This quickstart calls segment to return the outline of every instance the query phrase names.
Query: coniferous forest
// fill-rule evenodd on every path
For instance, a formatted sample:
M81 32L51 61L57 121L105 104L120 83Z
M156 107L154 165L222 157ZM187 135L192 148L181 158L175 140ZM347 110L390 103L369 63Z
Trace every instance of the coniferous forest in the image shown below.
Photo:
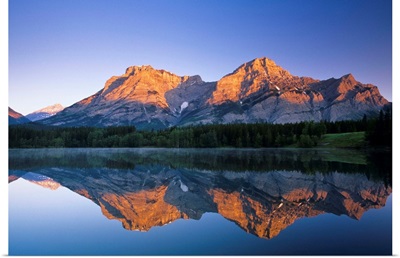
M354 121L324 122L303 122L291 124L268 124L264 123L248 124L222 124L181 127L174 127L164 130L139 131L133 126L124 126L100 128L90 127L46 127L36 124L9 126L9 148L88 147L160 147L183 148L204 148L225 147L248 148L275 147L315 147L323 135L353 132L365 132L365 140L368 146L381 146L392 147L392 120L391 113L381 111L379 117L368 119L365 115L362 120Z

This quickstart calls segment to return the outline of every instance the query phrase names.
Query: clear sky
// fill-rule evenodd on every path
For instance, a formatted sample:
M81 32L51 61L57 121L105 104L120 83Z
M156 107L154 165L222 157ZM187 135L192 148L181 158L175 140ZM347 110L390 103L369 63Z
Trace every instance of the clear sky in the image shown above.
M392 9L390 0L253 0L96 0L10 0L9 5L9 106L25 115L40 108L57 103L68 106L100 90L109 77L123 74L127 66L149 64L158 69L165 69L178 75L199 75L206 81L215 81L234 70L243 63L258 57L268 57L295 75L312 77L318 79L338 78L351 72L359 82L376 84L384 97L392 101Z

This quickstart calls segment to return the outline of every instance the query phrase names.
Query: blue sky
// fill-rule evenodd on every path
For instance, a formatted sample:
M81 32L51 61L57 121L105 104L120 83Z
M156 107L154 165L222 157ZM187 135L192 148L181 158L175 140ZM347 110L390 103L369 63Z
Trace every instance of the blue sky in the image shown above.
M216 81L243 63L258 57L268 57L295 75L312 77L318 79L338 78L351 72L359 82L376 84L385 98L392 100L392 16L391 1L385 0L245 0L241 1L225 0L214 1L210 0L113 0L11 0L9 4L9 86L8 90L9 106L24 115L43 107L57 103L68 106L100 90L109 77L123 74L127 66L149 64L158 69L165 69L179 75L191 75L198 74L206 81Z

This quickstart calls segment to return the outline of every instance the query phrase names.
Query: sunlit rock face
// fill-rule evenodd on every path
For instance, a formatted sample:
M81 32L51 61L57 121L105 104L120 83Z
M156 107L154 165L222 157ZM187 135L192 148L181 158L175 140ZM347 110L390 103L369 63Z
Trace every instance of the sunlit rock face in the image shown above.
M213 104L221 104L227 101L238 102L245 100L254 94L258 94L262 93L266 94L271 93L277 93L288 88L288 86L300 88L310 83L318 81L308 78L300 78L296 76L292 76L288 71L277 65L276 65L274 61L266 58L258 58L260 59L255 59L238 67L234 72L225 76L217 82L216 90L213 93L212 97L209 102Z
M127 100L138 101L145 104L152 104L164 108L169 107L164 97L164 93L176 87L180 84L188 80L188 76L180 77L164 70L156 70L150 66L132 66L127 69L124 75L111 77L106 83L100 94L101 98L97 99L99 104L106 103L109 101Z
M306 174L296 171L240 172L223 171L215 172L204 170L177 168L155 165L139 165L132 169L91 168L79 169L68 168L64 169L54 168L38 169L37 173L28 173L21 176L32 182L51 182L64 186L96 203L107 218L120 221L125 229L147 231L153 227L166 225L178 219L200 219L205 212L219 213L227 219L232 221L245 231L259 237L269 239L277 236L283 230L300 218L316 216L325 213L348 216L354 219L360 219L367 210L383 207L392 189L382 181L369 179L365 174L356 174L335 172L324 174L318 173ZM21 170L8 176L11 182L20 176ZM38 183L46 188L50 184Z
M98 126L125 125L134 125L139 128L147 129L196 124L253 122L290 123L304 121L319 121L323 120L332 121L359 119L366 115L376 115L383 107L389 103L379 92L375 85L359 83L350 73L338 79L318 80L312 78L294 76L288 71L277 65L273 60L266 58L257 58L240 66L234 71L215 82L203 82L200 76L179 76L164 70L157 70L150 66L134 66L127 68L123 75L111 77L105 84L103 88L95 94L76 103L51 118L41 121L45 124L71 126L83 125Z
M171 99L171 107L166 98L166 93L178 87L184 88L188 85L203 84L203 82L199 76L178 76L167 71L163 70L157 70L149 66L133 66L126 69L124 75L111 77L105 84L104 88L95 94L76 103L54 117L44 121L45 124L62 125L108 126L115 125L135 125L140 128L163 128L168 127L174 124L184 108L187 108L188 104L182 106L183 102L179 103L175 103Z
M259 58L244 64L238 68L231 74L227 75L217 82L216 89L208 102L214 106L214 113L219 114L212 122L220 123L243 122L249 123L254 122L289 123L304 121L332 121L360 119L365 115L374 115L383 107L388 104L388 100L381 96L377 87L369 84L358 83L351 74L339 78L319 81L311 78L294 76L271 60L266 58Z

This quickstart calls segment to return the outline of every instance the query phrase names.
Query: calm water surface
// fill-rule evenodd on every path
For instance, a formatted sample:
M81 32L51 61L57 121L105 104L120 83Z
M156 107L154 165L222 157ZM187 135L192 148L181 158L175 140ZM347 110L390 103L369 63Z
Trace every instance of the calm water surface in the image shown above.
M326 150L261 150L115 149L51 149L31 150L9 150L9 255L154 255L257 254L262 255L293 254L392 254L392 206L391 153Z

